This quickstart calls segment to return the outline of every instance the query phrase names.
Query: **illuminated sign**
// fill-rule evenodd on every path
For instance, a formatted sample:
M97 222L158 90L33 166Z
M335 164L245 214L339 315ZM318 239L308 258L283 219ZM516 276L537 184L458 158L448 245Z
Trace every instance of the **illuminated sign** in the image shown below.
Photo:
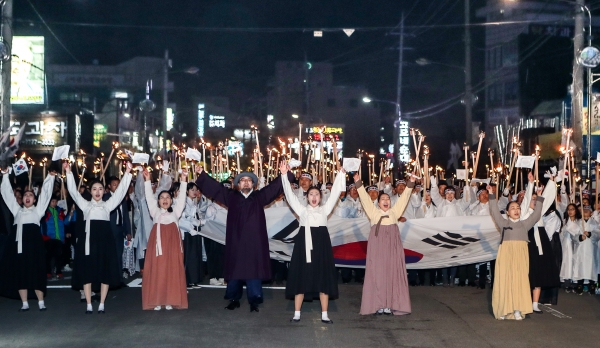
M410 162L410 156L409 139L410 141L409 123L406 121L399 121L399 146L398 159L403 162Z
M267 115L267 125L268 129L274 129L275 127L274 116L272 115Z
M93 136L94 140L93 145L95 147L100 147L100 142L106 138L107 129L107 125L103 124L97 124L95 125L94 126L94 131Z
M250 129L234 129L233 134L234 137L240 139L252 139L252 130Z
M168 131L174 128L174 116L173 109L171 108L167 108L166 111L166 130Z
M209 115L209 127L212 128L225 128L225 116Z
M236 152L240 151L239 152L239 156L243 156L244 152L243 149L244 145L243 142L239 141L229 141L228 143L227 150L230 157L236 156Z
M204 124L205 108L205 104L198 104L198 113L197 117L198 121L197 132L199 137L204 137L205 129Z
M44 104L45 81L44 62L44 36L14 36L13 40L11 68L11 95L10 100L12 104Z
M323 126L325 125L315 126L312 125L305 127L305 133L309 135L313 140L317 141L321 141L321 130L322 132L324 141L328 141L332 139L338 141L342 141L344 132L343 129L343 125L335 125Z
M21 144L27 145L56 146L62 145L67 142L65 138L66 134L67 126L65 121L56 121L51 118L43 118L47 121L41 121L25 122L26 124ZM10 135L16 135L23 124L20 122L11 122L10 124L11 130Z

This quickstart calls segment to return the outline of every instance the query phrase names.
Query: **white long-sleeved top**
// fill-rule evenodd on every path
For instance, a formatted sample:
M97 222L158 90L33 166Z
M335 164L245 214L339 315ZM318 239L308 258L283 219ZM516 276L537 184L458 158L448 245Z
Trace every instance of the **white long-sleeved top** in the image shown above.
M449 201L440 195L438 187L437 182L432 175L431 185L432 184L430 192L432 200L437 207L437 213L436 217L441 217L462 216L466 215L466 211L469 206L469 190L465 190L465 196L460 199L456 199L456 198L451 201Z
M181 198L173 202L173 211L171 212L159 207L150 183L151 182L147 181L144 183L145 187L145 193L149 211L153 221L157 225L156 246L156 256L162 255L162 249L160 229L162 224L166 225L174 223L178 226L179 219L183 212L186 200ZM188 184L182 180L181 185L184 186ZM181 245L180 244L181 252L183 252Z
M299 217L300 226L305 226L305 242L306 262L311 264L312 239L310 227L327 226L327 220L329 215L333 210L338 200L339 199L330 199L323 205L315 207L308 205L303 205L294 193L286 175L282 175L281 178L283 188L289 205ZM336 176L331 190L332 194L332 197L339 197L341 192L345 189L345 174L340 172Z
M198 229L201 225L200 207L198 203L186 196L185 199L185 204L183 212L179 220L179 226L183 241L185 237L186 232L192 236L200 235ZM182 199L183 197L179 198Z
M402 215L402 216L408 220L417 218L416 213L416 209L420 208L422 200L421 195L417 192L412 191L408 204ZM393 207L402 195L394 194L390 196L391 204Z
M16 236L18 254L22 254L22 240L23 224L34 224L40 226L40 219L44 216L53 192L55 175L48 175L45 179L39 196L37 201L37 205L34 205L29 208L22 207L17 202L10 184L9 173L3 174L3 178L0 190L5 203L14 217L14 225L17 225Z
M482 203L478 200L477 201L469 206L468 211L468 215L475 216L489 216L490 214L490 202Z
M428 205L424 200L421 205L416 211L415 216L416 214L416 218L432 218L436 217L437 211L437 207L432 203Z
M90 249L89 243L90 233L90 221L95 220L110 221L110 212L120 205L128 189L132 177L131 173L125 173L119 185L115 191L107 201L98 201L93 200L89 201L82 197L79 192L72 172L67 173L67 188L76 205L82 210L84 214L86 239L85 242L85 255L89 255Z
M360 197L355 198L357 199L352 198L348 193L346 199L337 206L340 208L341 214L345 216L342 217L355 218L364 217L364 211L360 201Z

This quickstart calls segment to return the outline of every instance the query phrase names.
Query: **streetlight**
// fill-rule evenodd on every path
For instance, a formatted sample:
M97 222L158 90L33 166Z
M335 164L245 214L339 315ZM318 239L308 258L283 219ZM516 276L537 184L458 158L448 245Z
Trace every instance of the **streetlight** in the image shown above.
M450 67L462 70L464 73L466 69L464 66L456 65L449 64L440 62L432 61L426 58L422 57L415 61L416 64L420 66L435 65Z
M299 115L297 114L292 114L292 118L298 119L299 117Z
M372 100L368 97L363 97L362 99L364 103L370 103Z

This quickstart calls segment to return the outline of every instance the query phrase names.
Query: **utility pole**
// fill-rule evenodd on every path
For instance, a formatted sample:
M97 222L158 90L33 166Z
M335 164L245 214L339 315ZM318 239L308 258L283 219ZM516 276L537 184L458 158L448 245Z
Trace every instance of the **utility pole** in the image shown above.
M573 134L571 138L574 142L576 147L575 152L575 158L576 168L580 166L582 162L583 138L582 132L583 128L583 72L584 74L583 67L578 64L577 57L583 48L584 40L583 29L584 23L584 14L580 8L585 5L585 0L577 0L578 7L575 16L574 37L573 42L574 46L573 65L572 106L572 124ZM565 144L568 150L569 144Z
M396 111L394 123L394 129L393 140L395 156L395 161L399 168L400 161L399 142L399 123L401 119L402 115L401 103L402 91L403 60L404 42L404 16L402 11L400 25L399 42L398 65L397 85L396 106Z
M471 78L471 46L470 23L470 0L465 0L465 6L464 10L465 16L465 31L464 35L465 47L465 101L466 115L465 113L466 131L465 135L468 146L472 144L472 103L473 105Z
M165 51L163 67L163 107L161 127L163 131L162 140L159 144L159 148L166 150L166 139L167 131L166 127L167 123L168 93L168 75L170 64L169 57L169 53L168 49Z
M0 127L0 132L4 133L6 129L10 126L11 108L10 98L11 94L11 56L5 61L0 61L2 78L1 85L1 91L0 100L1 104ZM12 28L13 0L5 0L2 7L1 38L8 46L9 50L8 54L13 54L10 50L12 46Z

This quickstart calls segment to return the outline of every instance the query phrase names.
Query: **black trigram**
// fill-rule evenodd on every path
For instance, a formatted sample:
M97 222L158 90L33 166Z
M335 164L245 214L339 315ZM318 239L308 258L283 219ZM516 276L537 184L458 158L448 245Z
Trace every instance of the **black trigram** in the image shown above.
M479 239L468 237L464 237L460 234L444 231L443 234L437 234L431 237L426 238L421 241L436 246L443 248L454 249L461 246L465 246L471 243L478 242Z

